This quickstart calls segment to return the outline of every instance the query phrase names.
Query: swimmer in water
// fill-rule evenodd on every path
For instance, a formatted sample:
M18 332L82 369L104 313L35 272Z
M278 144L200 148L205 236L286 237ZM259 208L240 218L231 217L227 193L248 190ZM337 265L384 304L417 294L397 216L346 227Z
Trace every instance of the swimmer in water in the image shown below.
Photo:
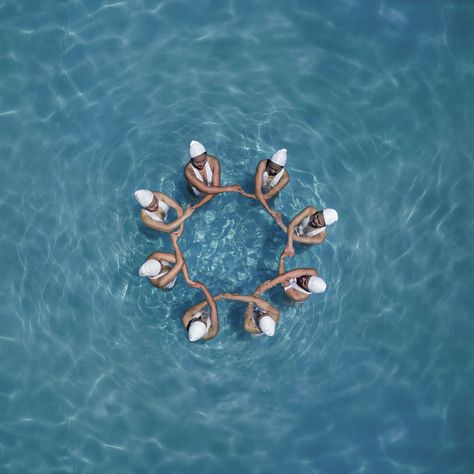
M274 153L271 159L261 160L257 166L254 180L255 184L255 196L269 214L275 219L281 218L281 214L269 207L268 200L274 197L288 184L290 179L288 172L285 168L287 157L287 149L281 149Z
M184 212L180 205L173 199L163 193L140 189L135 192L135 197L142 208L141 213L141 220L146 227L156 230L166 232L171 232L180 226L180 235L183 229L182 225L185 220L193 214L194 210L192 207L188 207ZM172 222L167 223L168 212L171 207L177 211L178 218Z
M232 294L233 293L223 293L222 296L224 299L240 301L248 303L244 316L244 329L251 334L260 335L273 336L275 332L275 328L280 318L280 313L278 309L261 298L256 296Z
M184 167L184 175L193 192L197 196L205 196L198 203L192 206L195 210L210 201L217 194L228 192L238 192L248 197L249 195L243 191L240 185L220 186L220 165L219 160L215 157L207 154L205 147L199 142L193 140L190 144L189 149L190 162Z
M284 263L284 259L289 256L289 252L285 249L280 257L279 270L279 276L260 285L253 295L258 296L269 289L279 284L282 286L287 296L295 302L302 302L308 299L312 294L319 293L323 293L326 289L326 284L324 280L318 276L317 270L310 268L300 268L285 272Z
M201 339L204 340L209 340L215 337L218 333L219 328L218 313L216 302L222 299L222 295L216 295L214 298L212 295L204 284L198 281L189 281L189 285L194 288L200 288L204 293L206 299L188 309L182 318L183 327L187 330L189 341L194 342ZM204 309L209 305L210 313Z
M336 210L328 208L323 210L318 211L315 207L309 206L295 216L287 227L283 223L281 219L276 219L281 228L287 233L288 239L286 248L289 252L289 256L294 256L294 252L293 241L305 244L321 244L326 238L326 232L327 226L331 225L338 221L338 214Z
M150 283L154 286L161 289L171 290L175 285L178 273L182 271L186 281L189 282L189 276L182 252L177 242L179 236L179 232L172 232L171 239L175 254L164 252L155 252L149 255L145 263L140 268L138 273L140 277L147 277Z

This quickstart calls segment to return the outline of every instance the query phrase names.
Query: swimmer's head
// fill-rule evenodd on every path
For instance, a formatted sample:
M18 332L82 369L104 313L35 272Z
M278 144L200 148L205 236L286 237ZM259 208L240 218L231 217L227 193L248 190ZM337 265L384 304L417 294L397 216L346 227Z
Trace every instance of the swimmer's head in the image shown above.
M322 228L326 226L326 224L323 211L319 210L310 216L310 218L309 222L312 227L317 228Z
M200 339L206 334L207 330L207 325L201 320L195 320L190 322L190 324L188 328L188 337L189 341L194 342Z
M193 140L190 142L189 149L189 155L190 159L193 159L204 154L206 154L206 150L203 144L197 141Z
M287 150L285 149L281 149L274 153L270 161L282 167L286 166L287 156Z
M338 214L336 210L329 208L323 210L323 214L325 223L327 225L331 225L336 222L338 221Z
M283 167L274 163L273 161L269 160L267 160L267 164L266 169L267 173L271 176L275 176L276 175L280 172Z
M308 281L307 285L308 289L311 293L321 293L325 292L327 286L325 281L321 278L317 276L311 276Z
M193 167L199 170L203 170L207 161L207 153L205 147L199 142L195 141L191 141L189 148L189 154L191 163Z
M268 315L264 315L259 319L258 324L259 329L267 336L273 336L275 332L275 321Z
M151 205L155 197L152 191L140 189L135 192L135 196L138 202L142 208L147 208Z
M146 277L153 278L159 275L161 271L161 266L160 262L154 259L148 259L140 268L138 272L140 277Z

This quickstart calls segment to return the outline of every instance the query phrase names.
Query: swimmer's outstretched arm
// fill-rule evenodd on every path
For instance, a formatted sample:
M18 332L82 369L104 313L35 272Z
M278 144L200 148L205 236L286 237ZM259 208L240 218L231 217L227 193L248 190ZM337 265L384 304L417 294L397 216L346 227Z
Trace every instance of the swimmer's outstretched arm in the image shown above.
M155 230L166 232L170 232L174 230L182 224L186 219L192 215L195 209L192 207L188 207L185 211L180 217L174 221L170 223L161 223L152 219L152 218L142 211L141 218L144 225Z
M257 334L261 333L260 329L256 327L255 322L253 318L254 312L254 305L257 305L265 311L274 318L275 322L279 322L280 315L279 310L259 297L247 295L242 295L227 293L223 293L223 297L227 299L234 300L242 301L248 303L246 310L244 314L244 329L248 332L253 334Z
M183 208L171 197L163 193L159 192L158 193L159 195L161 200L162 200L171 207L176 210L178 217L181 217L183 214Z
M325 240L327 235L325 231L322 232L312 237L298 236L294 235L293 240L300 243L307 244L317 244L321 243Z
M182 317L182 323L185 328L187 327L189 323L192 318L198 311L202 311L208 304L208 300L204 300L199 303L194 305L188 309Z
M290 256L290 253L287 248L285 248L280 256L279 261L279 275L285 273L285 269L284 260L286 257Z
M223 293L223 298L231 300L235 300L250 303L248 304L256 305L266 312L278 318L279 318L280 313L278 309L263 299L255 296L247 295L241 295L229 293Z
M208 194L196 204L192 206L191 207L195 209L195 210L201 207L214 198L215 195L211 194Z
M218 312L216 302L216 300L220 300L223 296L218 295L214 298L205 285L198 281L196 281L189 285L195 288L200 288L203 292L206 298L206 300L199 303L188 310L183 317L182 320L184 326L187 327L194 314L198 311L202 310L206 305L209 305L210 311L211 326L206 335L202 338L206 340L211 339L217 335L219 327L218 316Z
M265 169L266 164L263 159L257 166L254 180L255 188L255 194L257 199L269 214L274 218L276 217L276 212L270 208L266 200L262 191L263 179L263 173Z
M284 259L290 255L290 251L286 248L285 248L280 256L279 263L279 275L285 274L285 270ZM282 287L285 288L290 284L289 279L286 279L281 282ZM263 283L260 287L265 287ZM259 289L257 289L256 292L259 292ZM270 282L265 282L268 283Z
M183 254L183 265L182 270L183 276L187 284L193 288L196 288L196 284L197 282L192 280L190 277L189 272L186 261ZM221 295L218 295L213 298L217 301L223 298ZM180 252L182 253L181 250L180 248Z
M283 288L287 287L290 283L290 278L297 278L297 277L310 274L313 275L313 271L316 275L318 273L313 269L299 269L293 270L289 272L285 272L284 258L290 256L290 252L285 248L282 253L280 257L279 264L279 276L273 280L264 283L257 288L256 293L261 293L258 288L265 288L264 291L272 287L277 285L279 282ZM267 283L268 284L272 284L270 283L275 282L268 288L266 288ZM293 272L300 272L299 275ZM303 270L303 274L299 271Z
M156 251L158 252L154 252L147 257L147 260L152 258L158 260L164 260L171 263L176 263L176 257L175 255L168 252L162 252Z
M221 186L217 187L213 186L209 186L196 179L194 175L193 177L195 181L190 184L204 194L210 194L215 195L227 192L241 192L242 188L238 185Z
M176 232L179 238L180 236L181 238L182 233L184 229L184 223L182 223L179 227L177 231Z
M221 186L220 177L220 163L218 159L214 157L213 156L214 160L213 178L212 183L214 187L220 187L220 190L221 189L225 188L226 192L238 192L242 194L244 194L244 192L241 186L237 184L228 186Z
M206 334L202 339L208 340L216 336L219 330L218 313L217 306L214 298L205 285L201 283L201 288L205 295L207 303L209 304L210 310L211 326Z
M263 194L263 197L267 200L272 198L276 195L288 184L290 180L288 172L285 171L279 182L274 186L276 187L271 188L267 193Z
M220 186L220 168L219 161L215 159L213 167L213 179L212 186L209 186L203 182L196 178L196 177L189 166L186 166L184 172L185 177L190 184L202 193L214 195L219 194L226 192L241 192L242 188L238 185L224 186Z
M162 288L169 284L178 274L182 269L184 262L183 256L179 247L177 243L178 236L176 232L173 232L171 236L172 244L175 251L175 258L176 262L174 266L167 273L157 280L156 286Z
M255 194L245 192L244 190L241 194L245 197L255 200L257 200L257 198Z
M260 334L261 332L260 330L256 325L253 317L254 313L254 304L252 303L248 303L246 310L244 314L244 319L243 324L244 330L252 334Z
M288 235L288 241L290 241L290 236L293 242L294 241L305 244L319 244L323 242L326 238L326 232L324 231L312 237L300 236L295 235L294 230L296 226L305 218L317 212L317 208L310 206L306 208L296 216L289 225L287 233Z
M190 320L195 313L204 309L209 303L208 298L194 305L188 309L182 318L183 325L187 326ZM222 295L217 295L213 298L215 303L223 298ZM189 285L194 287L199 288L200 282L197 281L192 283L195 285ZM217 312L217 307L216 310Z
M287 233L287 226L284 224L281 213L276 213L274 219L281 229L282 229L285 234Z
M180 222L175 221L170 223L161 223L153 219L146 213L142 209L141 214L141 219L144 225L154 230L165 232L170 232L180 225ZM159 199L167 204L171 207L176 210L178 217L179 218L183 216L183 211L181 206L173 199L165 194L161 192L154 192L155 196Z
M193 287L191 284L194 283L191 279L189 275L189 271L183 254L183 261L184 259L182 270L183 276L187 284Z
M195 305L188 309L182 317L182 324L184 328L187 328L189 323L197 312L203 310L207 305L208 304L206 300L205 300L200 303Z
M178 232L180 237L184 229L184 225L183 227L184 220L191 216L194 211L194 207L190 206L183 212L182 207L172 198L162 193L159 193L163 201L167 203L168 205L176 210L178 217L175 221L168 224L171 228L164 231L169 232L173 230L179 226ZM180 223L180 219L185 213L190 215L185 216Z
M285 250L288 250L289 256L293 256L294 254L293 240L301 242L300 238L297 236L295 236L295 228L304 218L308 217L316 212L316 208L309 206L295 216L289 224L287 230L287 237L288 235L287 245ZM310 242L303 242L306 243L312 243ZM304 239L310 239L308 238L303 238Z
M246 310L244 314L243 326L246 331L252 334L259 334L261 331L256 327L255 322L253 318L254 312L254 302L248 302ZM228 293L223 293L222 296L227 299L245 301L241 297L241 295L234 294Z
M316 276L317 274L316 270L309 268L302 268L289 271L282 274L272 280L265 282L257 288L254 294L259 295L279 284L285 283L287 284L289 280L293 278L297 278L305 275Z

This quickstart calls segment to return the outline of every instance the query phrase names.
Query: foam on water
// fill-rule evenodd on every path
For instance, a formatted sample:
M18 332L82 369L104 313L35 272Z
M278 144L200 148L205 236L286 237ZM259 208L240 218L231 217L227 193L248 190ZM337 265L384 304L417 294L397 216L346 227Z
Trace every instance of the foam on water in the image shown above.
M472 222L473 78L472 56L474 7L468 2L433 2L430 9L405 2L268 2L177 2L146 0L106 3L99 0L38 5L7 0L0 3L1 50L0 55L0 231L2 281L0 285L0 464L2 472L282 472L439 472L466 473L473 470L472 341ZM219 302L221 332L215 340L190 345L179 319L185 310L203 297L179 279L173 292L162 293L137 277L137 269L151 251L172 249L168 237L142 228L132 191L143 186L162 191L184 205L191 201L182 177L189 140L198 139L221 160L223 183L240 183L250 191L255 165L278 148L287 147L291 183L274 203L287 221L307 205L335 207L341 216L324 244L313 249L299 245L287 267L314 266L328 283L328 292L301 306L291 305L277 287L265 296L283 312L274 338L253 338L242 331L243 303ZM205 282L212 291L251 292L259 283L275 275L285 236L255 203L231 194L218 197L190 218L180 241L192 276Z

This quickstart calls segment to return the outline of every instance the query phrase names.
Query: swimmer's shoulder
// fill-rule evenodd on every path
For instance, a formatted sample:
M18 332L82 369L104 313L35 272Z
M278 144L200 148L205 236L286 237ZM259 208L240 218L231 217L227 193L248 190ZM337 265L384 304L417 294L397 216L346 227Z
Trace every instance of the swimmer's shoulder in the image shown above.
M212 155L207 155L208 160L211 166L212 166L217 163L218 165L220 162L218 158Z
M154 191L153 193L159 200L164 201L164 194L158 191Z
M194 175L191 168L192 168L191 162L188 162L183 169L183 170L185 177L191 176L195 176Z

